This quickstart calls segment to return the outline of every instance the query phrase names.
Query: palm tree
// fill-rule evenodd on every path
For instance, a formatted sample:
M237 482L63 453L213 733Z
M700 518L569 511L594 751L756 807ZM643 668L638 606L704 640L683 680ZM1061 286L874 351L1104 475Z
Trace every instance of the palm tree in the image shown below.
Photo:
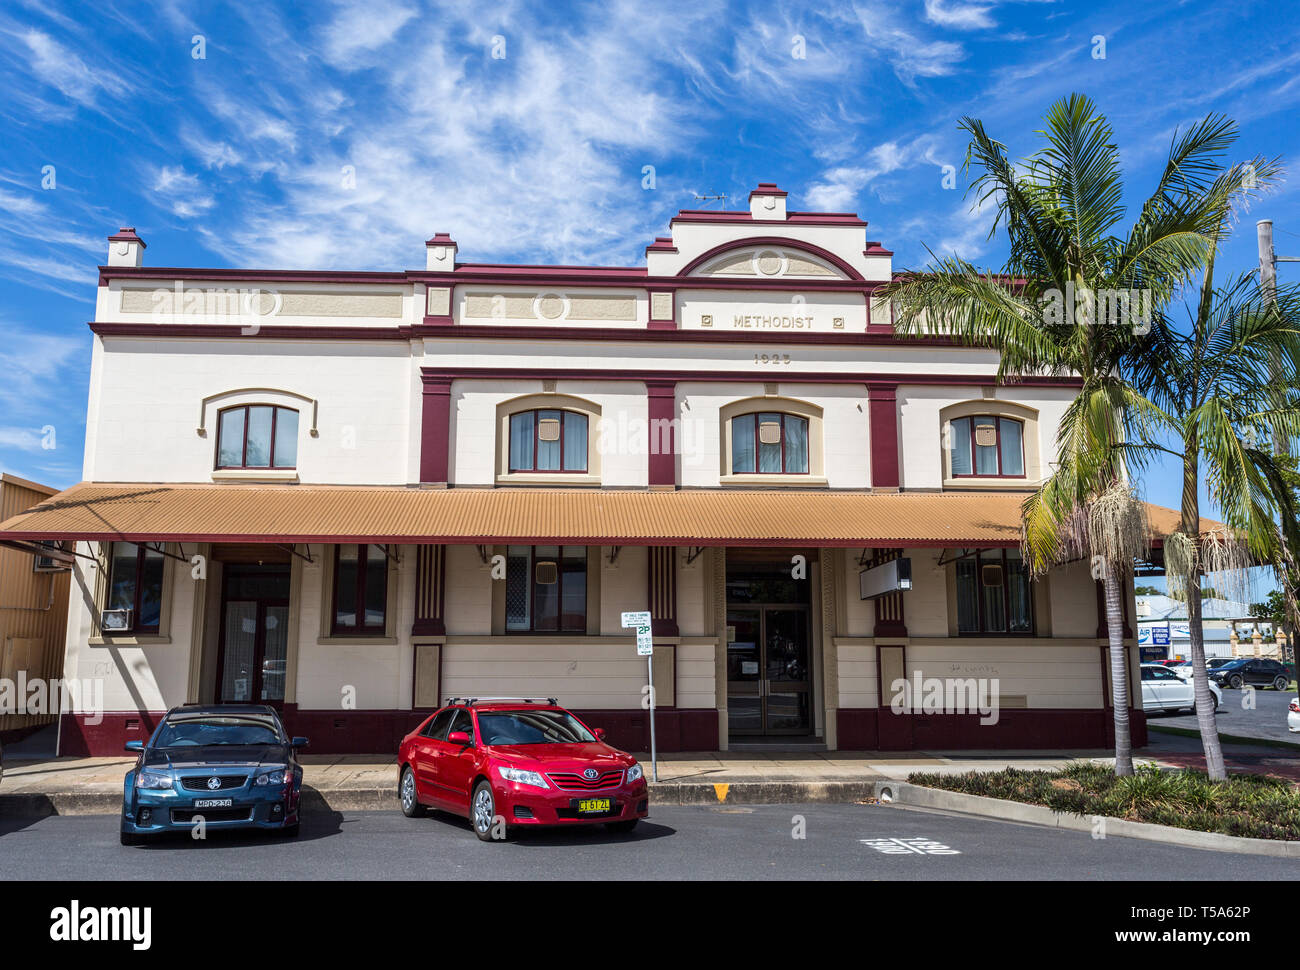
M1287 478L1294 439L1300 432L1300 402L1296 377L1300 363L1300 289L1279 290L1275 301L1263 297L1250 274L1233 278L1223 288L1215 288L1212 254L1188 332L1182 333L1164 324L1153 329L1131 359L1131 378L1158 410L1150 428L1157 439L1134 443L1125 448L1136 465L1164 453L1182 464L1181 516L1177 530L1164 539L1165 561L1171 594L1187 601L1196 711L1210 778L1218 781L1227 778L1206 667L1201 616L1200 576L1207 572L1230 599L1246 599L1247 570L1253 563L1271 563L1284 583L1289 572L1285 552L1297 546L1296 502ZM1225 528L1204 532L1200 522L1199 485L1203 477L1214 505L1222 510ZM1274 440L1286 445L1282 454L1273 453Z
M1123 640L1123 600L1134 557L1146 539L1141 507L1128 487L1122 444L1140 438L1156 415L1123 366L1134 347L1134 336L1161 314L1181 286L1207 262L1225 210L1239 193L1267 183L1274 170L1260 158L1251 162L1255 180L1243 179L1244 165L1224 173L1222 157L1237 135L1233 122L1213 115L1175 136L1157 183L1126 231L1119 155L1112 129L1088 98L1075 94L1053 104L1045 116L1044 147L1017 167L976 118L964 117L959 126L971 135L965 167L979 171L971 186L979 204L992 203L996 214L989 238L1005 228L1010 251L1001 271L982 270L956 255L934 259L926 272L902 274L881 293L895 301L897 329L903 334L946 334L999 351L998 381L1040 374L1077 376L1082 385L1059 427L1055 470L1023 506L1023 551L1031 571L1039 576L1056 564L1085 553L1104 589L1111 661L1117 774L1132 774L1127 663ZM1109 297L1099 313L1096 296Z

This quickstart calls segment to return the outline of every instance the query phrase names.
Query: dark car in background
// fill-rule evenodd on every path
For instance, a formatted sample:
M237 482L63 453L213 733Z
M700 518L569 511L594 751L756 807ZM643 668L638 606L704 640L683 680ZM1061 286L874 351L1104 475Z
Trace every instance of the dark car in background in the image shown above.
M1208 671L1210 678L1217 683L1235 689L1245 686L1262 687L1272 687L1279 690L1286 690L1290 682L1289 670L1279 662L1263 658L1237 658Z
M137 845L154 835L188 830L199 824L212 829L257 829L278 831L291 838L299 834L302 769L295 752L307 745L307 738L288 737L275 710L267 705L221 704L217 705L191 705L170 709L147 742L129 741L125 749L139 753L135 766L125 775L121 824L121 844Z

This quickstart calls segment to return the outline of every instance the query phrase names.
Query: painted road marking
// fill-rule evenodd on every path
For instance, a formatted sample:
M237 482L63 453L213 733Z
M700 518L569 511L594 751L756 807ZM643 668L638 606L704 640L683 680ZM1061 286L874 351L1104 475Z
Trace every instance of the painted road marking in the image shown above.
M954 849L945 844L926 837L918 837L907 839L887 838L858 840L863 844L867 845L879 852L886 854L951 855L962 854L959 850Z

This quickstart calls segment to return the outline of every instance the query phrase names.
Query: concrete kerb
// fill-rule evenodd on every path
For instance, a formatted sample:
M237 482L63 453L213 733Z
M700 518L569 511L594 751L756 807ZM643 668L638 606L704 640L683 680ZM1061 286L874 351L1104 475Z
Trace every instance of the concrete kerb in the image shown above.
M875 783L874 796L881 802L932 809L1091 833L1101 826L1106 837L1129 837L1205 850L1293 858L1300 858L1300 843L1224 835L1102 816L1081 816L1059 813L1048 807L891 781Z
M663 782L650 784L651 805L680 806L734 804L845 803L874 798L876 780L859 781L770 781L718 783L690 782ZM35 817L51 815L116 815L121 809L121 792L100 790L45 793L16 793L0 795L0 815ZM302 794L304 811L385 811L399 809L396 784L391 786L320 789L304 784Z

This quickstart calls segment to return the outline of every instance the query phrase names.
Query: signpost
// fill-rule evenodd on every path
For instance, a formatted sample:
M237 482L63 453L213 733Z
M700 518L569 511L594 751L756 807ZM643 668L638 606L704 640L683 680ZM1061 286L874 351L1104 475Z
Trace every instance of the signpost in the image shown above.
M652 773L653 780L658 782L654 710L655 704L653 678L653 639L651 623L651 616L649 611L622 612L621 619L623 628L636 628L636 637L637 655L647 657L649 696L649 709Z

